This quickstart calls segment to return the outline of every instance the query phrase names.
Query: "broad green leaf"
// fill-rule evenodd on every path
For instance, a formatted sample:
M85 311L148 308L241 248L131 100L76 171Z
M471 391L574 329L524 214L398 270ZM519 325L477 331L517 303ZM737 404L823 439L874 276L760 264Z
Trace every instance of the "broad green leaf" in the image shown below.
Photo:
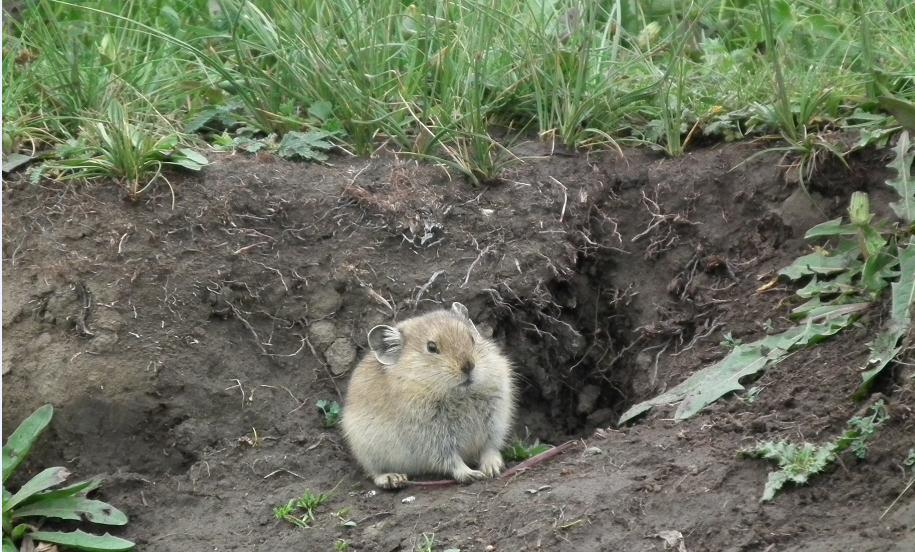
M100 487L102 479L92 479L73 484L68 486L53 490L50 490L38 493L25 500L20 504L24 505L29 504L38 500L42 500L48 498L65 497L69 496L84 495Z
M35 541L62 545L79 550L90 552L110 552L130 550L135 546L133 542L113 536L107 533L103 535L94 535L79 530L72 532L53 532L39 531L30 533Z
M882 252L887 243L886 239L883 238L879 232L869 225L860 228L859 241L863 246L866 253L866 258L870 258Z
M2 548L2 552L18 552L16 547L13 541L8 537L3 537Z
M896 171L896 177L885 182L899 194L901 200L889 204L895 213L908 224L915 224L915 181L911 173L912 165L915 158L915 148L910 142L908 130L900 134L895 150L895 159L886 166Z
M268 145L262 140L257 140L244 136L240 136L235 138L233 142L235 147L244 151L251 153L256 153Z
M638 403L622 414L618 424L623 424L656 406L667 405L680 402L674 416L677 421L691 417L729 392L745 389L738 380L759 373L770 365L781 361L793 350L819 341L840 331L852 323L853 317L848 313L841 315L835 313L831 316L821 315L824 320L820 323L807 322L775 335L767 337L752 343L737 346L723 359L714 365L701 369L670 390L652 399Z
M764 488L764 492L761 501L765 502L773 499L775 495L784 485L788 481L788 477L785 472L778 470L769 473Z
M861 275L861 282L864 288L876 297L888 284L887 279L895 276L894 269L897 260L882 250L869 257L865 263Z
M319 101L312 104L308 109L308 114L317 119L324 121L330 117L332 113L332 104L327 101Z
M842 272L832 280L824 281L820 281L816 275L804 287L797 290L796 294L800 297L807 299L824 295L847 294L857 291L857 288L851 284L852 276L852 272Z
M790 265L777 272L791 280L796 280L809 275L818 274L826 275L835 274L846 270L854 266L854 259L857 255L857 251L848 251L831 255L821 250L798 258Z
M164 153L170 152L172 150L177 146L179 139L177 135L172 134L161 138L157 141L154 147L157 151Z
M904 347L899 341L907 334L911 323L911 306L915 300L915 238L911 238L907 247L899 249L900 273L900 280L891 284L891 306L890 319L885 327L874 339L869 345L870 352L867 363L868 368L861 374L862 381L854 396L859 399L865 396L876 378L890 362L894 360Z
M803 316L804 320L809 321L824 320L826 321L858 313L869 307L872 303L863 302L844 304L837 304L827 303L816 305L808 305L811 303L819 303L818 298L792 310L792 314Z
M64 496L58 497L44 498L38 501L17 508L14 512L14 517L19 518L33 516L38 516L70 520L79 520L83 519L95 523L109 525L123 525L127 523L128 519L126 515L116 508L104 502L80 496Z
M842 224L842 216L835 219L821 223L813 227L806 232L804 238L809 239L816 237L824 237L841 236L856 235L857 231L855 227L849 224Z
M191 161L196 163L201 166L205 166L209 164L208 158L193 150L186 148L179 148L178 152Z
M11 172L17 168L27 163L33 159L33 157L17 153L11 153L4 156L2 162L2 172L7 173Z
M37 439L49 424L53 415L53 405L47 404L38 409L21 423L8 439L2 450L2 480L4 484L9 477L24 459Z
M908 246L898 249L900 280L892 284L891 313L891 318L898 323L907 325L911 323L910 309L915 299L915 237L910 237Z
M196 171L202 170L203 166L193 160L182 157L173 157L167 164L173 165L180 166L189 170Z
M70 475L69 471L62 467L52 467L44 470L36 475L20 488L3 506L4 510L13 509L17 505L35 494L62 483Z
M912 132L915 132L915 104L890 96L882 96L877 99L880 106L894 116L901 126Z
M14 542L22 541L21 540L27 532L34 528L28 524L22 523L14 526L11 532L11 536Z
M193 160L186 158L182 156L177 156L168 160L167 163L175 166L179 166L186 169L194 171L199 171L205 166L200 164Z
M304 133L300 132L288 132L284 135L282 140L279 145L278 154L282 157L289 159L299 159L309 161L324 161L329 158L324 152L332 148L332 144L325 139L329 137L326 132L313 130Z

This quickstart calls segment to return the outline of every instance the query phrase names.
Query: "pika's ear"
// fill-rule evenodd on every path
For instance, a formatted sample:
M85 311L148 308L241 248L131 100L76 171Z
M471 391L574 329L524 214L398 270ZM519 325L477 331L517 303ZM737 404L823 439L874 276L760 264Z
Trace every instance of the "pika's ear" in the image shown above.
M465 321L470 325L475 335L479 335L479 333L471 319L470 320L469 312L466 306L458 302L453 302L451 309L452 313Z
M470 320L469 312L466 306L461 303L457 302L453 302L451 308L452 312L458 316L465 319Z
M400 356L403 348L403 337L400 331L396 328L385 325L380 325L372 328L368 334L368 343L370 348L379 362L384 365L391 365L396 363Z

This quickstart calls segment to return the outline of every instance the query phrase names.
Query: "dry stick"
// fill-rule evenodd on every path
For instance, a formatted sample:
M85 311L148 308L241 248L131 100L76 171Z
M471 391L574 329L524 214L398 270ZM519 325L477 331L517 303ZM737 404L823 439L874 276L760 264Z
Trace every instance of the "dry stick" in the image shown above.
M526 471L535 466L552 459L578 444L578 441L567 441L567 442L543 452L517 465L503 473L500 477L504 479L517 475Z
M520 474L565 452L572 447L578 444L578 441L569 441L558 446L552 448L526 460L511 468L502 474L499 478L502 479L510 478ZM454 480L437 480L433 481L408 481L409 485L414 486L431 488L451 486L459 483Z
M566 210L568 197L567 191L567 187L563 184L557 179L552 176L548 176L552 181L562 187L564 195L564 199L559 219L559 223L563 222L564 215Z
M439 270L434 272L427 282L420 288L414 301L414 310L416 309L419 303L422 296L440 275L444 273L444 270Z
M259 246L268 244L268 241L262 241L256 243L245 246L238 249L233 252L232 255L237 256Z
M337 395L341 402L343 401L343 397L337 384L327 364L323 361L322 361L313 345L307 337L305 337L304 340L307 345L315 359L322 365L334 388Z
M488 245L482 250L480 252L476 259L472 262L468 268L464 282L459 286L462 288L466 287L469 281L472 271L475 266L482 258L486 254L490 251L492 246Z
M243 323L243 325L247 328L254 338L255 342L263 355L269 355L269 354L262 344L254 328L241 314L241 312L234 304L223 298L225 302L232 310L236 318Z
M882 521L884 518L892 509L901 498L912 488L915 483L915 477L913 477L908 484L896 498L887 508L883 513L879 519Z
M306 480L306 478L298 474L287 469L282 468L269 473L262 478L267 479L279 473L287 473L302 480Z

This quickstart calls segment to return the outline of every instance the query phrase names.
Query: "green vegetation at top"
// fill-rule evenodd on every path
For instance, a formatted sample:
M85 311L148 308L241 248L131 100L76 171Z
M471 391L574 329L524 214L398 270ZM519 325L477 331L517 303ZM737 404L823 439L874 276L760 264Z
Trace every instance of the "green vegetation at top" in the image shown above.
M233 0L159 0L140 2L35 0L13 20L3 38L4 155L65 148L103 148L112 102L124 106L130 130L148 132L147 155L155 173L161 162L184 163L181 150L169 150L174 134L189 145L197 135L221 147L257 148L295 131L355 152L370 153L381 144L446 163L478 182L493 178L516 159L506 148L515 132L537 133L545 140L572 148L613 147L620 142L648 144L676 156L697 140L728 140L759 133L781 134L802 156L845 148L822 131L852 128L862 130L862 145L882 140L896 123L884 115L879 98L915 100L915 5L906 0L868 2L861 0L697 0L692 2L616 0L415 0L276 0L268 3ZM322 155L298 134L293 154L301 158L321 160ZM148 183L129 172L140 160L126 168L134 192ZM68 173L59 163L44 176Z

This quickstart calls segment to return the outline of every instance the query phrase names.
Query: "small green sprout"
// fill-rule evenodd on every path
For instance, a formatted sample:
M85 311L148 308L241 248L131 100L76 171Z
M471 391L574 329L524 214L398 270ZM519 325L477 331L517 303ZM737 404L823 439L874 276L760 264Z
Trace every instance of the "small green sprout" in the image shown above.
M286 521L299 527L306 528L310 527L311 523L315 521L315 513L318 508L330 499L330 494L316 494L306 489L301 498L289 500L285 505L278 506L274 508L274 517L278 520Z
M502 451L504 459L508 461L523 461L538 455L552 448L552 445L540 443L536 441L532 444L526 444L518 439L508 447Z
M732 332L727 332L720 343L721 346L729 350L732 350L743 343L741 339L733 337Z
M336 426L339 422L342 414L342 407L335 401L329 401L321 399L316 402L316 408L323 417L323 423L324 427L328 428Z

